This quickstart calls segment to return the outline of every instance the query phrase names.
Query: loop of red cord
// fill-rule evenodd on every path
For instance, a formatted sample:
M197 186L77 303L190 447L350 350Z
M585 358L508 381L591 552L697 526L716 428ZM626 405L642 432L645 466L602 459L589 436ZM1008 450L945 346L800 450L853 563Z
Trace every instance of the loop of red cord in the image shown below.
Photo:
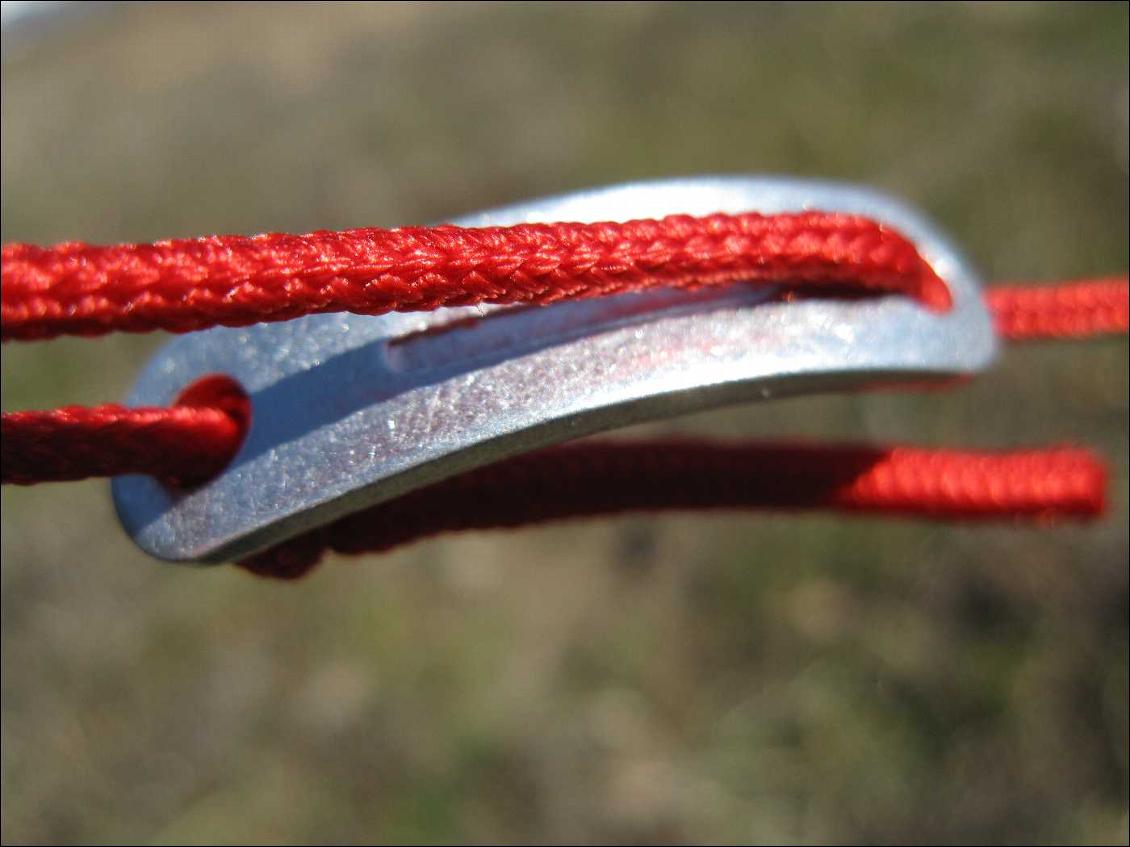
M881 224L854 216L808 212L794 215L720 215L602 224L552 224L476 229L446 227L202 239L104 247L71 243L48 248L17 244L3 247L3 340L21 340L159 329L183 331L344 310L369 314L475 303L538 302L621 293L662 285L696 286L735 282L850 283L864 289L913 295L932 308L948 308L949 292L907 239ZM1103 510L1103 464L1086 451L1064 448L1003 453L848 446L742 445L667 443L573 445L513 459L425 488L279 546L243 564L256 572L290 577L307 571L326 549L347 552L380 549L445 530L502 526L636 509L705 508L819 508L951 518L1094 516ZM22 484L143 472L184 487L216 475L237 451L247 424L247 399L212 385L195 388L171 409L130 409L114 406L3 413L2 481ZM1045 286L1009 286L992 289L985 296L999 334L1010 339L1070 338L1128 331L1128 279L1119 277Z

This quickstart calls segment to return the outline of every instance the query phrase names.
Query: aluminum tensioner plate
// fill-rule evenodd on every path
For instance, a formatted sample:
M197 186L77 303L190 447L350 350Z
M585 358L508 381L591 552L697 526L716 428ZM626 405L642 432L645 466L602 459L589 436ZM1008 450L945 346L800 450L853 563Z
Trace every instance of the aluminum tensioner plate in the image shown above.
M773 287L736 285L695 291L666 290L533 307L473 307L375 317L346 314L319 315L238 329L219 328L176 338L149 361L128 401L135 406L169 406L186 386L204 375L223 373L237 380L251 396L252 419L245 441L223 474L190 492L171 490L148 476L115 478L112 491L122 524L141 548L160 559L218 563L248 554L372 504L498 459L611 428L735 402L904 382L953 379L979 372L995 357L996 341L977 275L955 247L923 216L891 197L852 185L765 177L712 177L636 183L541 199L463 217L453 222L467 227L527 222L627 220L681 213L835 211L862 214L895 227L915 242L920 252L949 287L954 308L941 315L903 296L782 301Z

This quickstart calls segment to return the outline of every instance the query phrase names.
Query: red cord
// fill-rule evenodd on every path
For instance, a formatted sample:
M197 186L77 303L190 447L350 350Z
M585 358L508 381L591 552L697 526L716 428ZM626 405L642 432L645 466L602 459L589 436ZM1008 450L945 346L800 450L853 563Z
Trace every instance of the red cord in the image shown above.
M287 319L304 314L345 310L370 314L476 303L538 302L620 293L661 285L694 286L734 282L852 283L863 288L908 294L935 308L949 307L949 291L905 237L860 217L811 212L767 217L756 214L669 218L620 224L553 224L475 229L448 227L216 238L106 247L68 244L47 248L16 244L3 247L2 334L6 341L162 329L177 331ZM254 557L244 565L257 572L291 575L306 571L328 549L353 552L386 548L441 531L502 526L636 509L707 508L817 508L954 518L1091 516L1102 512L1103 466L1087 452L1065 448L997 454L903 448L672 444L577 444L514 459L410 493ZM249 419L250 402L229 379L211 378L192 386L172 409L129 409L113 406L2 414L3 482L26 483L145 472L178 486L202 482L220 471L239 447ZM986 298L1000 335L1015 341L1127 332L1127 279L1123 277L1046 286L991 288Z
M72 406L46 411L20 411L3 414L1 447L2 459L2 482L20 484L80 480L85 478L135 473L149 474L176 485L186 485L205 481L222 469L241 437L240 425L221 409L181 407L163 408L124 408L115 404L91 408Z
M328 551L351 554L381 551L441 532L519 526L554 520L645 510L726 509L830 510L949 519L970 519L1094 517L1104 510L1105 472L1102 462L1083 449L1059 448L998 453L848 445L725 444L681 441L579 443L525 455L466 473L362 511L249 558L240 564L257 574L288 578L304 575Z
M1126 276L1072 282L1046 286L1018 285L998 286L988 289L985 296L998 333L1003 337L1012 340L1050 339L1127 333L1130 319L1130 295Z
M25 485L136 473L152 475L173 486L199 485L219 473L236 453L250 422L251 402L240 386L230 378L216 375L198 380L184 390L173 408L126 408L111 404L91 408L74 406L51 410L3 413L0 425L0 454L1 482Z
M67 243L48 248L15 243L3 247L2 339L34 340L66 335L99 335L114 331L140 332L160 329L183 332L219 325L238 326L335 311L376 314L482 303L548 303L559 299L608 295L659 286L702 286L736 282L853 283L864 288L908 294L937 309L949 308L949 291L905 236L868 218L841 214L808 212L767 216L754 213L593 224L559 223L480 228L452 227L356 230L293 235L228 236L108 246Z

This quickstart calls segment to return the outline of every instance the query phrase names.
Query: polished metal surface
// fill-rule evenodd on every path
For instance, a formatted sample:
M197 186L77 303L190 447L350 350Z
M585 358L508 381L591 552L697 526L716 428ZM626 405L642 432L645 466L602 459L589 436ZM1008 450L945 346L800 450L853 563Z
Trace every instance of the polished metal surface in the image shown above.
M252 398L253 418L245 443L224 474L194 491L179 494L144 476L119 477L112 486L122 525L145 551L167 560L217 562L242 556L353 511L481 464L605 429L729 403L884 383L952 379L985 369L995 354L995 339L974 272L956 249L921 215L888 196L848 185L780 178L710 177L632 184L537 200L462 218L454 222L471 226L540 221L628 220L678 213L821 210L860 213L888 223L908 235L952 290L954 308L939 315L904 297L776 302L772 288L736 285L706 292L664 291L534 307L475 307L383 316L323 315L241 329L217 329L176 338L148 364L128 402L132 405L170 405L184 387L204 374L226 373L241 383Z

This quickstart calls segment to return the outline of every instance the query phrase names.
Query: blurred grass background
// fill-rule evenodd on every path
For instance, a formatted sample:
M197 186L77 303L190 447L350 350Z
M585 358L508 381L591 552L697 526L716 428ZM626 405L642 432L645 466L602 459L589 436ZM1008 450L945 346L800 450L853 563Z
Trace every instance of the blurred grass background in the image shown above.
M1049 529L787 516L640 517L435 539L383 557L331 560L301 584L271 584L226 567L197 572L148 561L120 533L102 482L2 490L2 835L5 843L469 841L621 842L1128 842L1127 343L1119 339L1080 345L1013 347L983 379L945 394L810 398L716 412L651 428L728 435L797 435L996 447L1076 439L1111 457L1111 515L1100 524ZM693 5L119 5L5 38L2 91L2 232L4 241L115 240L425 222L539 194L646 177L724 172L798 173L870 183L916 202L959 238L990 279L1056 279L1127 268L1127 4ZM4 410L119 400L159 336L3 347Z

